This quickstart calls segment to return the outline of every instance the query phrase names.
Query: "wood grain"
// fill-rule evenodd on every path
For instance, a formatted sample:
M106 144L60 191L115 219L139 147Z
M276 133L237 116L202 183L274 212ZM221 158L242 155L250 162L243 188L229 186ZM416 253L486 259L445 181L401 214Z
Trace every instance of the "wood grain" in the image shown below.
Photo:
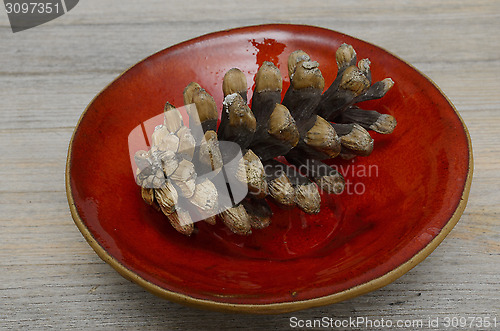
M401 2L385 0L373 2L329 1L261 1L243 2L223 0L209 2L191 0L179 2L151 1L85 0L66 15L37 28L12 34L5 11L0 8L0 144L2 159L0 172L0 328L11 329L29 328L156 329L208 330L259 329L289 329L291 315L304 319L327 317L337 318L364 317L375 319L420 319L467 316L496 317L500 323L500 111L500 36L500 2L491 0ZM469 128L474 147L475 171L468 206L458 225L430 257L392 284L372 293L339 304L278 316L252 316L215 313L191 309L159 299L124 279L97 257L73 224L66 200L64 184L65 158L70 137L80 115L93 96L124 70L149 55L171 45L209 32L241 26L273 22L317 25L346 33L383 47L411 63L435 81L456 106Z

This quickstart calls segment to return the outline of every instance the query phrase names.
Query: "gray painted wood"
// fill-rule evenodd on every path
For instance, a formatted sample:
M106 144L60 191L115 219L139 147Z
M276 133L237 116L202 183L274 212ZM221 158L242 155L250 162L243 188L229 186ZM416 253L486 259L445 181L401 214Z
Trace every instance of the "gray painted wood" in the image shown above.
M0 8L0 144L2 159L0 168L0 328L115 329L288 329L291 315L303 319L330 317L334 318L365 317L373 319L418 319L480 316L500 319L500 227L498 219L500 214L500 85L498 77L500 66L500 2L491 0L402 2L398 1L356 2L304 1L185 1L179 2L153 1L83 0L67 15L39 27L15 34L11 32L5 11ZM93 97L122 71L147 56L168 46L209 32L236 27L270 22L311 24L338 30L381 46L411 63L435 81L454 103L468 125L474 146L475 172L468 206L460 222L430 257L392 284L372 293L334 305L279 316L251 316L216 313L187 308L158 298L122 278L93 252L74 225L67 204L64 185L65 161L69 140L80 114Z

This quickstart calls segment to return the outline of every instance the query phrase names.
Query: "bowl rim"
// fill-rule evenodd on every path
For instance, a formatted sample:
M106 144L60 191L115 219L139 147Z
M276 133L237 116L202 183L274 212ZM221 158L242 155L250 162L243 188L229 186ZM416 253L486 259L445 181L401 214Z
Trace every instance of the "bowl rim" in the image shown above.
M123 265L103 248L93 236L78 213L73 197L71 186L71 157L73 150L73 140L86 113L95 100L110 86L136 65L167 49L171 50L230 32L235 32L257 27L270 29L292 27L321 29L342 34L344 33L317 26L296 24L259 24L212 32L173 45L152 54L134 64L119 75L102 89L90 102L81 115L76 125L70 140L66 162L65 179L66 193L72 217L77 227L88 243L101 259L110 265L125 278L137 284L153 294L173 302L193 307L217 311L262 314L276 314L296 311L335 303L362 295L388 285L406 273L431 254L434 250L445 238L458 222L465 209L468 200L473 174L473 159L471 138L464 121L455 107L442 90L426 75L409 63L383 48L355 37L349 36L366 44L376 47L403 62L422 76L436 88L449 104L460 121L467 139L468 153L469 158L467 176L461 196L460 201L451 217L438 234L422 249L405 262L387 273L379 277L345 290L328 295L306 300L265 304L235 304L195 298L190 296L165 289L148 281Z

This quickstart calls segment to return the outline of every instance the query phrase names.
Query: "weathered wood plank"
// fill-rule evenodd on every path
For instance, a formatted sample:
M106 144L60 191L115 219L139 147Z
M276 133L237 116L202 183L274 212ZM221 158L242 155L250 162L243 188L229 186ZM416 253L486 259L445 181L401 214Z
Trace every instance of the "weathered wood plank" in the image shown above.
M212 1L168 2L157 0L147 2L110 0L106 1L85 0L63 17L31 30L12 34L4 11L0 9L0 150L3 154L0 166L0 325L2 329L47 328L227 330L240 329L289 329L291 315L303 319L327 317L338 318L361 317L390 320L480 316L500 319L500 224L500 101L498 73L500 69L500 2L492 0L433 1L403 2L392 0L361 2L293 1L253 1L244 3L226 0ZM171 45L210 32L240 26L272 22L311 24L340 31L379 45L411 63L434 80L453 102L468 125L474 145L475 173L468 206L458 225L431 256L397 281L375 292L338 304L280 316L250 316L206 312L180 306L155 297L121 277L92 251L74 225L68 209L64 186L64 175L67 147L74 127L82 111L95 95L124 70L149 55Z

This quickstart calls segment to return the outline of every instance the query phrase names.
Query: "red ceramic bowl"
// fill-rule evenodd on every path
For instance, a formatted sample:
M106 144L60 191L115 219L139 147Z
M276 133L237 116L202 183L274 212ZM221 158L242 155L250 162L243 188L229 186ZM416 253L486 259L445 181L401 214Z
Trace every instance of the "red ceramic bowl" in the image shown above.
M130 68L95 97L80 118L69 147L66 175L67 196L75 223L98 255L124 276L160 296L179 303L217 310L259 313L280 313L333 303L371 291L394 281L430 254L456 224L466 205L473 169L470 138L463 122L454 107L433 83L411 66L379 47L333 31L309 26L283 25L263 25L243 28L206 35L160 51ZM344 174L350 186L340 196L323 195L321 213L308 216L297 209L282 211L276 208L271 226L246 237L231 234L224 226L199 223L199 232L191 237L185 237L174 230L163 215L144 203L132 175L127 138L132 130L143 122L161 113L165 102L182 105L182 91L189 82L197 81L211 93L220 106L222 101L222 77L229 68L238 67L247 74L250 87L262 61L271 61L278 65L284 77L284 92L289 84L287 76L287 55L298 48L304 50L318 61L328 87L336 75L335 50L343 43L354 45L359 59L369 57L374 81L390 77L397 83L383 99L364 103L363 107L394 115L399 123L393 134L385 136L374 134L375 148L371 156L352 161L335 163Z

